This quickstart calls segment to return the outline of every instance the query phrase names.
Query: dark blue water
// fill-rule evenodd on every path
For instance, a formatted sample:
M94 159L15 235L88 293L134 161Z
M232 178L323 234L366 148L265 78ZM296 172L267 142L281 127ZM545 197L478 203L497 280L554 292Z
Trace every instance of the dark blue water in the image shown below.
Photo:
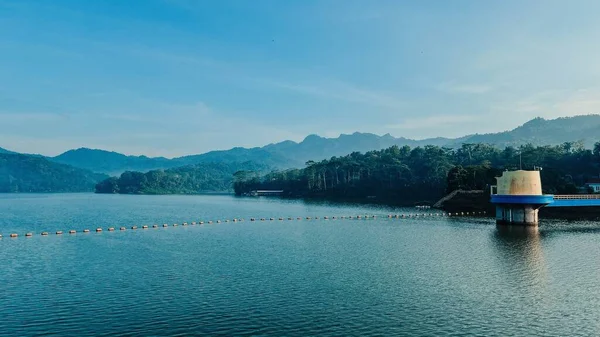
M491 219L430 217L415 219L386 219L386 213L418 212L414 209L385 209L362 206L321 204L271 199L239 199L227 196L137 196L67 194L59 195L0 195L0 291L0 336L234 336L392 336L510 336L588 336L600 334L600 223L544 221L539 230L498 230ZM345 216L361 214L378 214L378 220L247 221L250 217ZM174 223L245 218L246 222L131 230L131 225ZM40 236L41 231L65 230L64 235ZM92 233L70 235L65 231L92 228ZM103 233L94 233L96 226L106 228ZM106 232L108 226L118 227L116 232ZM7 238L13 232L21 234L19 238ZM27 232L34 232L33 238L22 237ZM119 226L127 226L128 231L118 231Z

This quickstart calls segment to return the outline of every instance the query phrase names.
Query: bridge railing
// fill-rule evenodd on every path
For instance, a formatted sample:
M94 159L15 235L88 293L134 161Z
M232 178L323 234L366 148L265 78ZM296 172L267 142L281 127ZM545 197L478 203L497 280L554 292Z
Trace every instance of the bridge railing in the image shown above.
M584 194L586 195L580 194L582 195L554 195L554 200L583 200L596 199L600 199L600 194Z

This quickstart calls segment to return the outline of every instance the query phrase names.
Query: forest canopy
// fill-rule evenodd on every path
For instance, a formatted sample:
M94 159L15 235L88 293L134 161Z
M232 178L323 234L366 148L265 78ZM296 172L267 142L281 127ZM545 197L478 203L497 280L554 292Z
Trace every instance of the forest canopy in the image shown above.
M260 189L284 190L284 195L298 197L362 198L368 197L408 204L421 201L434 202L445 194L457 189L482 190L495 183L495 177L499 176L503 170L543 168L542 180L545 193L574 193L591 177L597 177L600 172L600 143L596 144L593 150L585 149L582 142L569 142L556 146L538 146L526 145L516 148L511 146L501 149L485 144L463 144L459 149L454 149L429 145L415 148L393 146L383 150L367 152L363 154L356 152L343 156L317 162L308 161L305 168L271 172L265 175L250 171L236 171L234 182L234 192L239 195Z
M262 165L251 162L245 162L243 163L208 163L178 167L179 168L153 170L145 173L130 171L124 172L118 177L112 177L101 182L96 185L96 193L143 194L192 194L204 192L223 192L232 190L233 174L239 170L249 170L260 171L266 168Z

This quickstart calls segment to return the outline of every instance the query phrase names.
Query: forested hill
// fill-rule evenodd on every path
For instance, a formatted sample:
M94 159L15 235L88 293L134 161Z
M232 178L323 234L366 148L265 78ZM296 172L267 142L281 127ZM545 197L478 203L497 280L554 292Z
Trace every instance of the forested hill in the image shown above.
M545 193L576 193L579 186L583 186L588 178L597 177L600 172L600 143L593 150L587 149L576 143L566 143L561 145L536 147L531 144L520 148L508 147L502 150L486 144L467 144L456 150L434 146L412 148L394 146L384 150L372 151L362 154L357 152L344 156L316 162L308 162L306 168L287 170L261 175L255 172L242 171L236 173L234 187L236 194L243 194L255 189L267 189L284 190L284 195L296 197L314 197L363 199L368 198L398 204L410 204L422 202L433 203L445 194L457 189L484 190L491 184L495 184L495 177L500 175L502 170L520 168L518 151L521 152L523 169L531 169L535 166L543 166L542 180Z
M0 147L0 154L14 154L15 152L10 151Z
M0 192L78 192L93 191L96 184L108 176L94 173L90 171L52 162L42 157L17 154L0 153Z
M105 180L96 185L96 193L143 194L193 194L205 192L215 192L232 191L233 174L240 170L251 170L256 172L260 172L267 169L266 165L257 164L253 162L245 162L243 163L207 163L187 166L163 170L153 170L145 173L128 171L123 173L120 177L112 177Z

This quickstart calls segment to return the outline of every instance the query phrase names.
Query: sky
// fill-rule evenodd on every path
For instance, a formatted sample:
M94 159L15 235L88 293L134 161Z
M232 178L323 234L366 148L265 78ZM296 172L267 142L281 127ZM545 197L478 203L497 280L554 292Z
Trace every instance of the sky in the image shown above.
M600 1L508 0L497 1L301 0L92 0L0 0L0 147L20 152L56 155L70 149L84 147L104 149L128 154L173 157L241 146L252 147L285 140L300 141L311 133L330 138L357 131L420 139L439 136L450 137L509 130L535 117L552 118L600 112Z

